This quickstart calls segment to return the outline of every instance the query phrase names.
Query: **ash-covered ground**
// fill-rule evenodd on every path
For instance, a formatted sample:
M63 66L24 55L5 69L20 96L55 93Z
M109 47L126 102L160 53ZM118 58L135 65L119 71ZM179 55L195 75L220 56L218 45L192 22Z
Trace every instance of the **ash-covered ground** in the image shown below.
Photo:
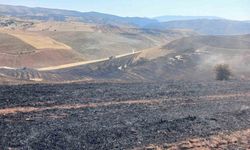
M250 127L250 83L245 81L209 82L168 81L161 83L96 83L62 84L43 84L0 86L0 149L98 149L96 150L105 149L166 149L170 148L171 143L176 143L190 139L199 138L207 139L212 136L220 134L232 134L236 132L247 131ZM247 137L244 142L239 138L231 142L221 139L217 140L217 144L205 143L199 147L215 149L221 147L227 149L245 148L244 146L250 145L250 141ZM159 147L150 147L149 144L160 145ZM186 147L176 147L177 150ZM191 145L188 149L196 147Z

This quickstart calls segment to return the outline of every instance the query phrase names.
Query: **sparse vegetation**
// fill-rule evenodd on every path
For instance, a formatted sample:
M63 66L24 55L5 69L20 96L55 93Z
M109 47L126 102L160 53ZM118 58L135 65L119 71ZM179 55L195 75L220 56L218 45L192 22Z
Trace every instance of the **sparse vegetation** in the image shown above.
M232 77L232 73L230 69L229 65L225 64L219 64L215 66L216 80L222 81L225 80L229 80L230 78L231 75Z
M55 40L50 37L37 34L31 34L23 32L7 32L7 34L8 34L15 37L32 46L38 49L63 49L70 50L73 49L69 46L65 44Z

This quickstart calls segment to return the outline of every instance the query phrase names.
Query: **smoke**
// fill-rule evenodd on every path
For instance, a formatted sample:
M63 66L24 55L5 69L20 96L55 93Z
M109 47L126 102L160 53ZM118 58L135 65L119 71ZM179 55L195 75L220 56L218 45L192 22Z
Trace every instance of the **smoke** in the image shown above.
M249 78L250 80L250 54L242 53L238 51L237 53L237 51L234 53L217 53L219 54L214 53L206 55L201 57L199 68L199 70L201 70L212 73L214 71L214 67L219 64L225 64L229 65L229 67L233 74L234 78L240 79L244 79Z

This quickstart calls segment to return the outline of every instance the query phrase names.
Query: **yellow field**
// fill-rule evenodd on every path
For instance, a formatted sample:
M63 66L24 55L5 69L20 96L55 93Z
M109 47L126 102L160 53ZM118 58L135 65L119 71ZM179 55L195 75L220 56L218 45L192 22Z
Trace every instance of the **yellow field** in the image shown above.
M15 37L32 46L36 48L37 49L62 49L69 50L73 49L69 46L63 43L57 41L47 36L39 35L38 34L33 32L25 32L18 30L15 31L11 30L6 30L0 29L0 30L1 33L5 33Z
M87 24L76 22L59 22L53 21L51 22L43 22L37 23L32 27L27 30L30 31L81 31L90 32L94 32L95 25Z
M28 44L29 44L37 49L72 49L72 48L65 44L59 42L51 38L46 36L42 36L34 34L24 33L7 33L9 34L17 38L18 38Z

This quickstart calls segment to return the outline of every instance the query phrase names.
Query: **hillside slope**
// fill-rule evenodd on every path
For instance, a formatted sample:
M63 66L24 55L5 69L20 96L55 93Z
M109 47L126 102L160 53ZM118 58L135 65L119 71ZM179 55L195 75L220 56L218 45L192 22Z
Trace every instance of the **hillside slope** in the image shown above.
M163 31L144 29L132 29L116 28L107 26L104 28L98 28L94 30L96 31L90 32L79 31L77 32L48 32L42 33L70 46L77 51L84 55L86 59L90 60L99 59L122 54L129 53L133 51L138 51L157 46L164 44L176 39L186 36L193 35L193 32L181 31Z
M29 35L27 32L11 31L6 30L4 31L0 31L0 66L15 67L44 67L54 65L58 65L80 61L83 61L84 59L80 54L73 50L72 50L67 46L48 37L37 35L33 33Z
M71 63L75 63L79 61L100 59L123 54L130 53L134 51L138 51L161 45L182 37L195 34L193 32L181 30L171 30L143 29L126 26L103 25L86 23L71 21L59 22L61 21L47 21L23 20L19 18L11 17L0 17L1 27L0 31L2 39L0 42L2 52L8 51L7 54L1 54L1 62L0 66L17 67L25 67L23 66L34 68L49 67ZM15 54L10 55L11 51L15 51ZM42 60L48 60L46 61L40 61Z
M161 47L157 47L157 52L161 51L162 55L157 57L148 59L144 52L133 54L126 56L117 58L113 57L109 59L94 63L79 65L72 67L62 68L54 70L41 71L33 70L34 71L25 70L20 74L20 70L12 70L4 67L0 72L5 75L13 78L30 80L39 73L39 78L43 82L61 82L84 81L120 81L124 82L137 81L161 81L174 79L175 80L214 80L215 75L214 70L215 65L220 64L228 64L232 71L233 75L232 79L241 80L250 79L250 71L249 67L250 63L250 39L248 34L244 36L199 36L185 37L171 42ZM154 53L156 49L152 48L146 52ZM211 41L218 41L214 42Z
M177 79L214 79L214 66L218 64L228 64L232 70L234 77L232 78L243 79L249 79L250 51L250 39L248 34L244 36L201 36L187 37L173 41L166 45L161 47L161 51L165 51L166 55L152 60L143 59L139 59L137 63L132 67L127 70L128 73L132 73L145 79L154 80Z
M249 22L239 21L228 20L218 19L199 19L195 20L186 20L172 21L161 23L157 23L149 25L147 25L148 28L161 29L189 29L197 32L201 34L214 35L232 35L245 34L249 34L250 32L250 24Z

